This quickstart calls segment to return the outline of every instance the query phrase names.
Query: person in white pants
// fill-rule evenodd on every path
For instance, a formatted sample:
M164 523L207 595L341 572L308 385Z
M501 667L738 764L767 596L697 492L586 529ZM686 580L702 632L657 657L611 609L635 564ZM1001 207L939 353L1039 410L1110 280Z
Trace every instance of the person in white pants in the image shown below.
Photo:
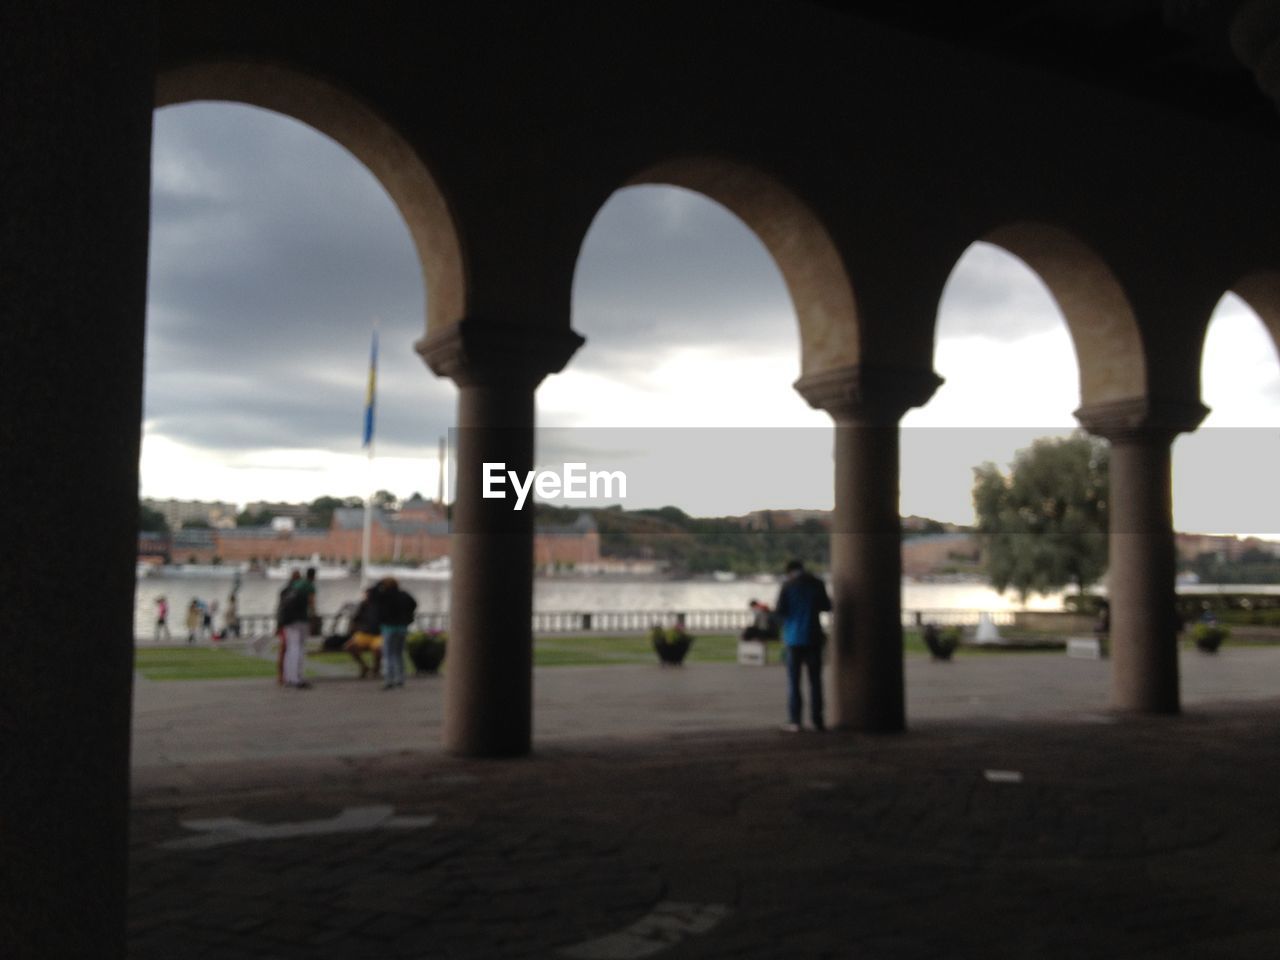
M304 680L306 642L309 632L309 622L305 621L287 624L284 628L285 655L283 668L284 672L284 682L286 686L306 689L311 685Z

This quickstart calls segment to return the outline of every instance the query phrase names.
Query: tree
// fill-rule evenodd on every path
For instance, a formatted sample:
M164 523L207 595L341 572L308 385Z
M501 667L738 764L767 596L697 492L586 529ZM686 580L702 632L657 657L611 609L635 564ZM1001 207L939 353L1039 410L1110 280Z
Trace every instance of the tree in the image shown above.
M378 490L371 498L374 509L392 510L396 509L398 501L394 494L386 490Z
M975 468L974 503L985 551L987 571L999 592L1013 586L1024 601L1031 592L1046 593L1074 584L1078 592L1104 575L1107 563L1108 448L1106 442L1079 432L1066 439L1045 438L1035 441L1030 448L1018 452L1007 477L991 462Z
M186 530L205 530L212 529L211 524L206 520L195 519L184 521L181 525L181 529Z
M357 508L363 506L363 501L357 497L340 498L329 496L324 496L314 499L309 505L305 526L325 529L330 528L334 511L339 508Z
M144 532L164 533L169 531L168 523L164 515L159 511L150 508L140 503L138 526L139 531Z
M269 511L264 510L262 511L252 512L245 510L236 515L235 521L237 527L258 527L267 526L271 524L274 515Z

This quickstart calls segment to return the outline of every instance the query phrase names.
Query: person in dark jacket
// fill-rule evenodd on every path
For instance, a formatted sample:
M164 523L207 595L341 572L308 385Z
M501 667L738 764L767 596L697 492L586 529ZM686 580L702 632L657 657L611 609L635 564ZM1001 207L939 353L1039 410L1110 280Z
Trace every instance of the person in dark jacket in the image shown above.
M825 585L821 579L806 571L801 560L792 560L786 566L786 578L775 606L775 615L782 620L788 684L788 722L783 729L789 732L800 732L803 703L800 684L801 669L808 670L812 721L815 731L825 731L823 711L822 656L826 638L820 623L820 613L831 610L832 606Z
M405 641L409 626L413 623L417 604L412 596L400 589L395 579L388 577L380 581L374 594L374 599L381 631L383 652L384 690L404 685L404 663Z

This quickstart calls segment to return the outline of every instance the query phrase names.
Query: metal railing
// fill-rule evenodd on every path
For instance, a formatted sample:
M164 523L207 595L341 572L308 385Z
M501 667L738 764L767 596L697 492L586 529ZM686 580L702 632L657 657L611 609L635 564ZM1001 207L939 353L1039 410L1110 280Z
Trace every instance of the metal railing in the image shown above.
M690 632L738 632L752 623L754 615L749 609L703 609L705 610L534 611L530 623L535 634L601 633L606 634L644 633L656 626L672 627L681 621ZM972 609L903 609L902 625L911 628L928 622L943 626L976 626L985 613L997 627L1014 626L1017 615L1015 611L984 611ZM251 637L274 633L276 627L275 616L266 614L247 614L240 617L240 636ZM426 631L448 629L449 616L448 612L423 612L416 615L416 628ZM349 617L345 613L321 615L321 636L349 630ZM830 614L822 614L822 622L829 627Z

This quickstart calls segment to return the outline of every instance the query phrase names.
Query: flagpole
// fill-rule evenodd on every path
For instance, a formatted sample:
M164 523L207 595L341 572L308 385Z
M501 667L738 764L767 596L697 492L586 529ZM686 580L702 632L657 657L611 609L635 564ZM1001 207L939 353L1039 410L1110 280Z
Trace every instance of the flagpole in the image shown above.
M363 516L363 526L361 580L364 586L368 586L370 582L369 566L371 559L371 542L373 511L374 472L373 468L374 454L374 434L376 399L376 374L379 322L375 317L373 325L369 378L367 392L364 433L364 444L368 452L365 505Z
M363 520L362 555L361 577L363 586L368 586L370 579L369 568L371 556L372 512L373 465L374 447L372 440L368 445L368 452L365 505Z

